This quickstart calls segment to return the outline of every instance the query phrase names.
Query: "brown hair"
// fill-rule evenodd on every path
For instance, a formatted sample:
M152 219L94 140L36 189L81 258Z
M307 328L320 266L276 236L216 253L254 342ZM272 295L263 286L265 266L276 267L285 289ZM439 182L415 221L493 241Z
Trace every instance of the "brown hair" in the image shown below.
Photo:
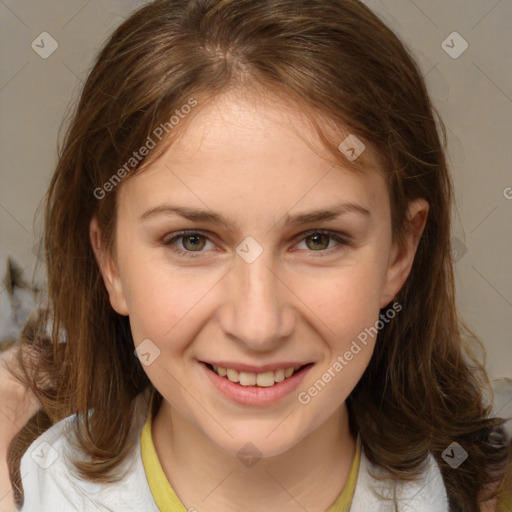
M41 353L35 368L26 363L25 378L43 404L52 423L76 412L78 441L93 462L76 464L84 478L106 481L117 478L115 470L129 450L128 431L133 415L133 398L150 384L136 357L128 320L112 310L89 240L89 223L95 214L110 251L114 251L117 186L100 200L92 193L114 175L176 109L194 99L201 105L233 87L245 87L285 95L306 111L335 159L346 166L350 164L323 130L322 122L348 129L380 154L389 189L394 240L402 240L409 201L422 197L430 204L428 219L409 278L396 298L404 310L380 331L373 358L348 400L351 424L359 432L366 455L397 479L415 478L430 451L439 463L453 510L476 511L483 493L501 480L508 454L500 419L491 418L481 388L488 383L483 367L471 353L461 334L455 304L450 242L451 183L445 159L446 133L430 101L419 67L399 39L361 2L353 0L157 0L139 9L116 30L98 57L85 84L62 148L46 199L45 236L49 299L54 322L51 340L36 334L31 337L30 346ZM179 133L193 112L125 178L129 178L155 161ZM456 440L471 456L455 471L441 457L443 450ZM50 376L43 387L34 376L40 372ZM10 462L14 472L19 462L19 453Z

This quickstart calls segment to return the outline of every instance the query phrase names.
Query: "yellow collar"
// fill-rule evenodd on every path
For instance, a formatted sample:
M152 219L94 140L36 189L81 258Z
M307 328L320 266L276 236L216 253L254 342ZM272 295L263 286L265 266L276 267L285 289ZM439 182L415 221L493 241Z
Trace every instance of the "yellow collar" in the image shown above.
M142 459L148 483L155 502L160 512L187 512L186 508L175 493L164 472L159 460L153 443L151 430L152 426L151 407L150 407L144 427L141 434L141 447ZM349 512L355 490L361 455L361 445L359 437L356 446L356 451L347 481L342 491L334 503L326 512Z

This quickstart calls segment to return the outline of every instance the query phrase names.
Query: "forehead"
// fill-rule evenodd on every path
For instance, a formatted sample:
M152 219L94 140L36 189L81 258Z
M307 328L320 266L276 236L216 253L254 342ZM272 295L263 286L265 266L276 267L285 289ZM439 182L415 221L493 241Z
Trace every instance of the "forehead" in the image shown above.
M346 127L337 125L335 129L323 115L313 114L309 106L287 97L281 92L271 92L258 89L251 90L238 88L199 103L196 114L189 123L186 119L182 133L173 144L171 152L176 161L181 157L188 159L204 152L213 155L226 156L226 148L239 148L244 154L251 153L259 155L273 153L276 157L287 150L289 158L293 158L293 149L298 151L296 158L307 156L308 160L314 157L314 153L338 164L342 162L348 168L348 160L340 153L336 162L328 152L311 122L312 115L332 141L337 145L349 136L354 137ZM359 160L368 161L368 168L379 170L377 155L370 144L366 143L366 147ZM284 141L287 145L279 151ZM236 159L237 154L231 156Z
M367 145L365 151L366 160L373 166L362 173L341 165L343 156L336 162L322 143L317 132L297 105L278 97L236 92L219 96L198 107L198 111L185 124L179 135L158 161L126 182L120 191L120 203L130 199L148 208L153 204L171 198L204 207L227 208L231 205L241 207L245 198L246 208L273 209L280 207L290 210L294 205L319 207L327 201L353 201L385 207L386 186L371 147ZM347 137L347 132L342 129L332 137Z

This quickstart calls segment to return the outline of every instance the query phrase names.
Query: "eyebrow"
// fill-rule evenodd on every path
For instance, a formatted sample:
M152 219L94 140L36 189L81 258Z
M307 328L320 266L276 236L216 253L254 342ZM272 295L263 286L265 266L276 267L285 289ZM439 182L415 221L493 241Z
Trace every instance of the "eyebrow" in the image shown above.
M288 214L284 216L284 224L295 225L305 224L322 221L336 219L348 213L355 213L367 217L371 217L371 211L358 203L344 203L335 207L316 210L292 215ZM194 222L219 223L231 230L229 221L222 214L216 213L210 210L203 210L182 206L178 206L167 204L163 204L152 208L143 213L139 219L140 221L160 215L177 215Z

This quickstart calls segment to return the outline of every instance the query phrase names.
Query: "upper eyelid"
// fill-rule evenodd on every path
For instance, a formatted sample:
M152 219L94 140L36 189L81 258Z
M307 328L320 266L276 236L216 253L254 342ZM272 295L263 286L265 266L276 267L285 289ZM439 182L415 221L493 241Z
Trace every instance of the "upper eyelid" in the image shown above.
M325 229L312 229L301 232L294 236L294 240L300 241L314 234L325 234L334 239L337 238L348 245L351 241L351 237L343 232ZM187 236L196 234L203 236L213 243L215 243L210 233L202 230L184 230L167 235L163 238L163 242L167 245L171 245L176 241ZM186 251L184 252L196 253L200 253L204 251ZM317 251L321 253L325 251ZM179 248L181 250L185 250L180 248Z

